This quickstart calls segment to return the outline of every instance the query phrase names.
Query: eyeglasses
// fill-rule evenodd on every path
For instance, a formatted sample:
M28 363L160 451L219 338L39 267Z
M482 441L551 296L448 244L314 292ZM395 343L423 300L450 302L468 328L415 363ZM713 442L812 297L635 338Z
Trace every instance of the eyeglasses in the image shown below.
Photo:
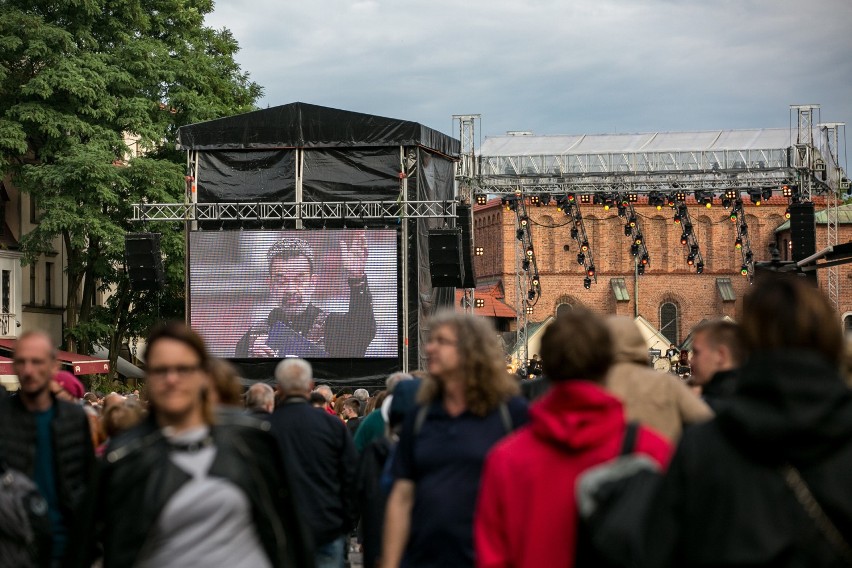
M444 337L436 336L438 337L431 337L427 340L427 344L431 343L436 344L442 346L453 346L458 344L458 342Z
M167 377L169 374L174 373L180 378L186 378L201 370L201 365L198 364L194 365L182 365L153 367L147 370L147 374L149 378L161 379Z

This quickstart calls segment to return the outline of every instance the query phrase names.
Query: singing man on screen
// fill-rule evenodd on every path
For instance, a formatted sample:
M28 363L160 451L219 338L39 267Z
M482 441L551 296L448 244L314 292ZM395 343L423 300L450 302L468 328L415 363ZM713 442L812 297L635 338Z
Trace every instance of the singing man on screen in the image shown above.
M341 263L346 273L349 289L349 305L346 313L333 313L321 309L311 303L318 278L313 251L306 241L296 238L285 238L275 243L267 252L269 294L277 306L268 315L265 325L252 327L237 343L235 357L363 357L376 332L376 320L373 312L372 297L365 272L368 253L366 239L362 232L353 238L340 241Z

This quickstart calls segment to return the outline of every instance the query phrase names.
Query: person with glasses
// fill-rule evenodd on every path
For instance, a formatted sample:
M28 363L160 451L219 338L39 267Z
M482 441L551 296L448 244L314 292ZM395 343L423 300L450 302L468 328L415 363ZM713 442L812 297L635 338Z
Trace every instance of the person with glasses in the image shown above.
M312 301L318 280L313 250L304 239L286 238L275 243L267 252L269 293L276 305L262 325L252 327L237 343L235 357L363 357L376 334L376 322L365 269L368 255L367 242L362 232L355 237L340 241L342 267L346 273L349 290L348 312L332 313L315 306Z
M267 424L240 413L215 413L211 401L211 359L200 336L183 324L172 323L155 330L147 340L146 363L146 383L150 407L147 421L119 435L107 446L100 477L94 534L103 547L103 565L146 567L208 566L246 567L302 566L314 563L311 548L294 505L288 480L282 475L282 459Z

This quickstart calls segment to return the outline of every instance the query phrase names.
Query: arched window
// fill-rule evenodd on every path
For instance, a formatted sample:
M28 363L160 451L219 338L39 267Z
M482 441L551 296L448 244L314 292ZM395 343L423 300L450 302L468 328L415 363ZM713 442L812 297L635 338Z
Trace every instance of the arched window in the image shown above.
M573 306L569 303L558 303L556 310L556 317L568 313L573 310Z
M848 337L852 336L852 313L846 313L843 317L843 329L846 336Z
M677 305L671 302L666 302L661 304L659 312L660 316L660 332L668 339L670 343L680 344L679 329L679 311Z

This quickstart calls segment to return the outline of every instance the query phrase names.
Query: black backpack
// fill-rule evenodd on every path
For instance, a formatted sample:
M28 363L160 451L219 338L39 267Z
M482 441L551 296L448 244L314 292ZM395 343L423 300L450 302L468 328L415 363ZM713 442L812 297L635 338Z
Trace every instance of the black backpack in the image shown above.
M642 546L642 531L644 520L662 476L659 464L646 455L634 453L639 424L631 421L627 426L620 454L615 458L584 471L578 478L575 486L577 507L580 519L577 539L576 566L580 568L589 567L604 568L641 566Z
M4 460L0 459L0 567L18 567L22 568L50 566L51 561L52 537L47 503L38 490L34 482L24 474L8 467Z

